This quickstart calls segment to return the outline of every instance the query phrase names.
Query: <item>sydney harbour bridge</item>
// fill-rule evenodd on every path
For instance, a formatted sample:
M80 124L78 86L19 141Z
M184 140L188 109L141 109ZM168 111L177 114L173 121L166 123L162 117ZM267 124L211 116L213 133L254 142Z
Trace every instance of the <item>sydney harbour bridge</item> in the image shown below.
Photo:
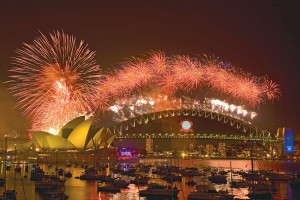
M144 139L152 145L151 141L161 139L175 139L182 140L183 144L186 141L182 139L193 139L205 141L205 140L228 141L243 141L249 144L256 145L272 155L276 151L283 145L283 138L275 136L276 135L251 124L250 122L239 119L220 113L212 111L199 109L195 110L191 109L181 109L179 110L168 110L144 114L115 124L104 129L103 131L115 135L115 139ZM186 120L191 121L192 125L190 132L182 130L181 123ZM201 127L206 126L206 129Z

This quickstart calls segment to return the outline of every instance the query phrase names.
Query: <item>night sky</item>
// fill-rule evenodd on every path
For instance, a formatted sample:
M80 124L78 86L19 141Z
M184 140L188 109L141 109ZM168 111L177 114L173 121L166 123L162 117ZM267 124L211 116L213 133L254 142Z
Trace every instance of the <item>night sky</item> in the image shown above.
M279 84L283 94L280 100L261 105L257 108L258 116L253 123L259 127L275 133L278 127L290 127L296 135L300 138L300 125L299 121L300 111L299 103L300 95L299 73L300 61L300 3L295 1L274 2L270 1L234 1L164 0L138 1L134 0L101 2L101 1L25 1L7 0L0 3L0 65L1 69L0 84L0 134L14 130L26 134L26 128L30 125L30 121L24 117L19 109L15 107L16 99L9 94L7 90L8 70L11 66L11 57L15 55L15 49L22 47L22 42L31 43L35 37L39 36L39 31L47 35L55 30L63 31L68 34L72 34L88 43L91 50L96 51L96 60L103 69L113 68L132 56L141 57L153 50L162 50L169 56L177 54L182 54L194 57L205 54L217 56L235 66L241 67L246 71L258 76L268 75L269 78Z

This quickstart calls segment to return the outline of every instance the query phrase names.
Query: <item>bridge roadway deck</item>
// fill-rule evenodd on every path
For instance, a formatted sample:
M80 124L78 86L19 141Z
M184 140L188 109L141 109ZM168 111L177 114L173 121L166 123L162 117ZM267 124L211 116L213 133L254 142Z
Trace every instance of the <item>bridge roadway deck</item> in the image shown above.
M246 135L235 135L215 134L208 134L188 133L132 133L130 134L117 134L116 137L118 139L207 139L228 140L232 140L253 141L260 141L267 142L278 143L282 142L282 139L280 139L273 137L258 137Z

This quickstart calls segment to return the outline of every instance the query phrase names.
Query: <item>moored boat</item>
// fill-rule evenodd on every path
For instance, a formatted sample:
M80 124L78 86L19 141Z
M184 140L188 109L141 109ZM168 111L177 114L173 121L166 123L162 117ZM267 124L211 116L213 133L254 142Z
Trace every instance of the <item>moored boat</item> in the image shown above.
M6 170L9 171L10 171L11 167L12 166L8 164L7 166L6 164Z
M282 173L273 173L269 175L269 179L272 181L288 181L293 179L293 175Z
M203 176L203 173L199 172L200 171L196 168L187 168L181 171L181 173L182 176Z
M85 169L84 173L78 177L80 178L78 179L85 180L99 180L99 176L95 169Z
M233 188L245 188L250 186L250 182L246 180L240 180L236 181L238 180L234 180L230 182L230 187Z
M59 175L50 175L49 178L50 179L57 182L65 183L66 179L66 178L58 176Z
M5 184L5 179L4 178L0 178L0 186L4 186Z
M111 183L109 184L102 184L98 185L98 191L109 192L120 192L122 187L117 185L111 184Z
M193 180L189 180L185 183L188 185L196 185L197 183Z
M112 184L119 187L124 188L128 188L129 182L124 180L115 180Z
M247 196L251 199L273 199L273 195L271 191L263 190L259 190L253 189L255 190L250 190Z
M300 178L296 178L298 179L293 179L289 181L290 186L293 188L299 188L300 186Z
M168 198L172 198L177 199L178 193L179 195L180 190L177 189L177 187L172 187L174 188L148 188L145 190L141 190L139 191L139 195L143 197L153 197Z
M198 192L194 192L188 195L188 200L221 200L222 198L222 196L217 194L218 193L210 193Z
M16 166L14 169L15 172L21 172L21 167L20 166Z
M44 171L37 165L33 165L33 170L31 171L30 180L34 181L38 181L42 179L44 176Z
M64 173L64 177L70 178L71 176L72 178L72 174L69 170L68 172Z
M171 182L182 181L182 176L178 176L174 174L168 174L164 176L160 179L166 180L167 182Z
M130 181L131 184L142 185L147 185L149 178L147 177L136 177L135 179L131 180Z
M221 191L217 192L213 185L197 185L196 187L197 189L198 190L193 192L188 195L188 200L220 200L218 199L227 200L233 200L234 196L235 195L230 194L226 191Z
M65 185L62 183L51 180L41 180L43 181L39 181L35 183L35 190L39 190L42 191L47 190L51 190L63 187Z
M7 200L16 200L17 198L17 192L14 190L6 190L8 191L4 192L3 193L2 199Z
M67 200L68 198L68 196L62 191L47 191L43 193L43 199L46 200Z

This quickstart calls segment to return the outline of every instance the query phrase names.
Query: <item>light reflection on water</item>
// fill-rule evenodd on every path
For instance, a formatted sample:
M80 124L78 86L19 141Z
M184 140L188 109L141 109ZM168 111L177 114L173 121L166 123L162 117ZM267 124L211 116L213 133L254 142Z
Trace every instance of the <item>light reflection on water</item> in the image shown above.
M65 193L69 196L69 200L144 200L147 198L138 196L138 191L142 189L146 189L146 186L142 186L138 187L134 184L130 184L128 189L122 189L120 193L115 193L97 192L97 181L84 181L73 177L79 176L83 171L80 167L76 168L72 167L70 169L73 174L72 178L68 179L65 184ZM43 200L42 196L37 192L35 190L35 182L29 180L31 167L29 167L29 172L25 172L23 165L22 168L22 172L14 174L13 165L11 170L7 172L7 189L16 189L18 193L18 199L37 200ZM146 164L162 165L160 164L184 167L196 167L200 168L207 167L213 167L221 169L230 169L230 160L189 160L167 159L145 159L140 162ZM300 168L299 162L291 161L272 161L267 160L265 161L255 161L254 169L261 169L279 171L297 172ZM277 185L278 190L275 195L275 199L300 199L300 192L293 191L289 186L288 182L278 182ZM228 184L215 185L216 190L227 190L241 199L246 199L247 197L248 189L244 188L232 189L229 186L230 175L228 175ZM185 182L192 179L190 178L184 177L181 183L176 181L176 185L181 191L178 196L178 200L186 200L189 193L196 189L195 187L186 185ZM233 170L251 170L251 160L232 160L231 162ZM54 172L54 167L46 169L44 164L44 170L50 174ZM195 177L193 178L196 182L200 182L200 177ZM2 178L3 176L3 166L2 164L0 170ZM150 179L151 182L158 182L158 179ZM0 187L0 193L4 192L4 187ZM160 183L165 184L167 183L164 181L160 180ZM28 175L28 178L24 178L24 175ZM127 175L122 178L128 179Z

